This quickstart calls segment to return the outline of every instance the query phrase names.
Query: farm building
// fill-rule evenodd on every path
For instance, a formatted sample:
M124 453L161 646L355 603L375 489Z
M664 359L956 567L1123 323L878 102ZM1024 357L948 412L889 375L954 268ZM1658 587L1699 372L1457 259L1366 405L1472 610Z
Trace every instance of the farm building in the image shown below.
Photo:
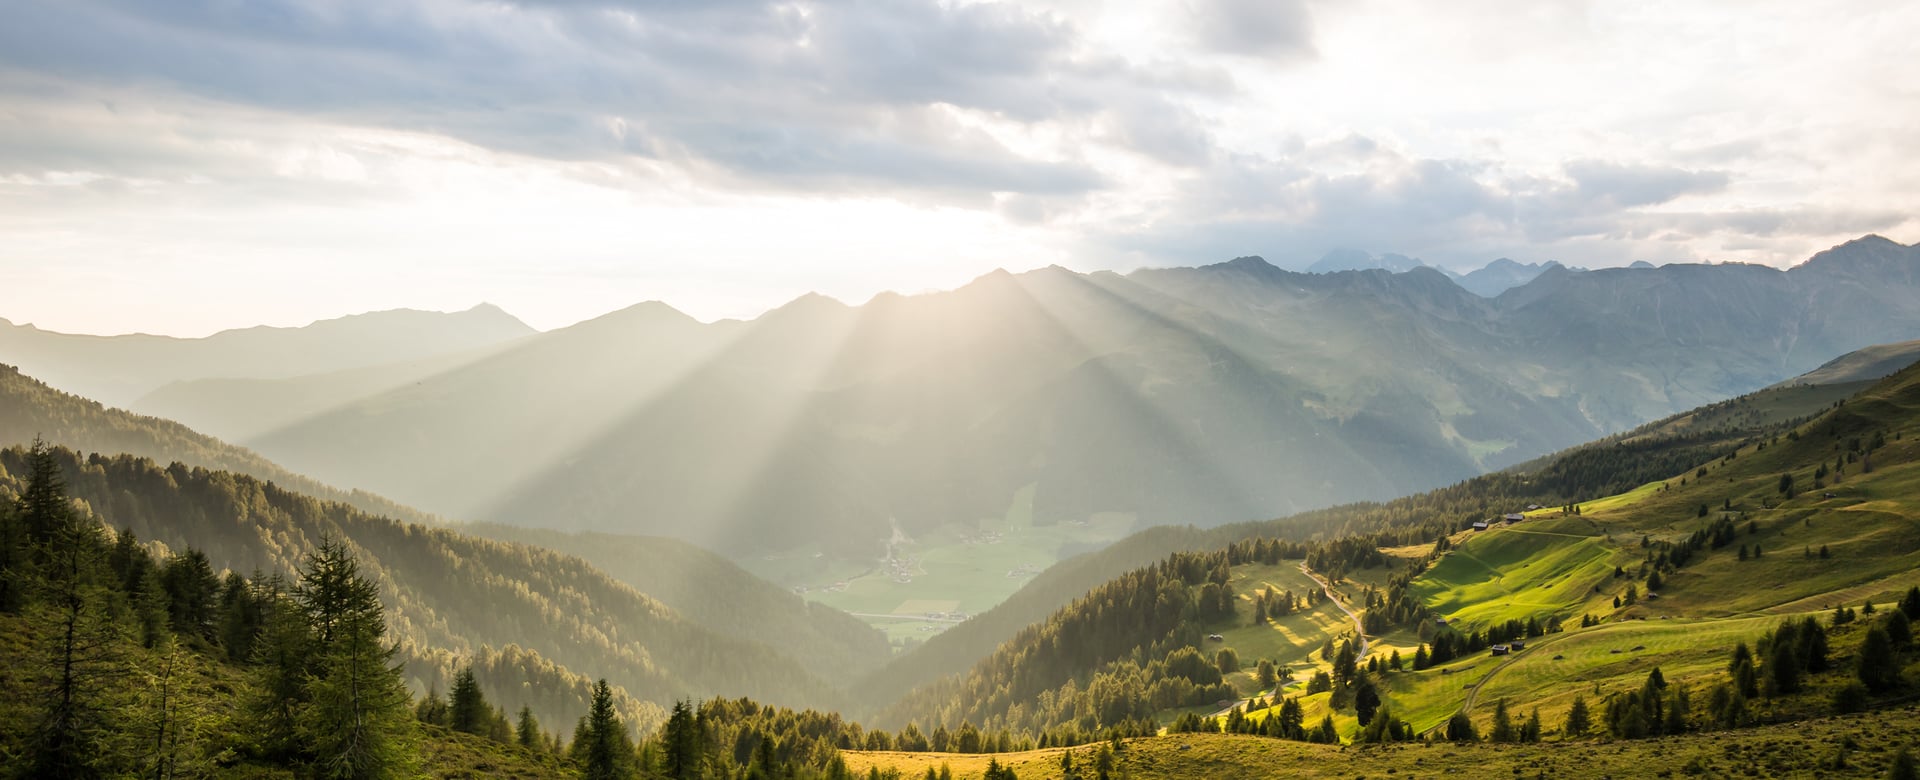
M1482 531L1486 530L1490 527L1490 523L1487 521L1475 521L1471 527L1473 531Z
M1495 644L1490 647L1490 654L1494 656L1501 656L1508 655L1512 649L1510 645L1504 644Z

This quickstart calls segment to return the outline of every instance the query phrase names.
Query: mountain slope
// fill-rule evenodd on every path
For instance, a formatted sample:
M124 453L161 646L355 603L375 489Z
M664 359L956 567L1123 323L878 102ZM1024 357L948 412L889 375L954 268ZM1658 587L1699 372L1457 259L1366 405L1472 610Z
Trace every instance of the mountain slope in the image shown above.
M79 451L126 453L165 463L179 462L194 467L233 472L328 500L339 501L366 511L416 522L439 523L439 518L362 490L343 491L285 469L250 451L199 433L173 421L135 414L55 389L12 366L0 365L0 443L19 443L38 438Z
M350 368L332 372L283 378L203 378L170 382L127 404L134 411L180 422L205 433L229 441L243 441L296 423L345 403L393 390L478 360L500 348L492 345L474 350L461 351L397 363Z
M1100 550L1077 555L1051 567L998 606L933 637L864 679L855 693L867 707L883 707L918 686L968 668L1025 627L1038 623L1101 584L1176 553L1213 551L1240 541L1263 537L1301 541L1360 534L1437 522L1444 533L1457 529L1460 518L1475 519L1499 515L1530 504L1556 506L1599 498L1678 473L1751 441L1779 435L1873 385L1850 380L1852 375L1815 371L1791 384L1770 388L1677 414L1616 436L1582 445L1499 473L1474 478L1449 487L1380 504L1344 505L1263 522L1233 524L1209 529L1173 526L1145 529ZM1839 365L1871 364L1873 356L1897 350L1898 345L1869 347L1830 362Z
M1179 553L1114 579L1011 638L965 673L921 688L889 708L883 722L960 723L1035 729L1121 727L1153 712L1167 720L1173 708L1247 697L1263 690L1227 668L1210 671L1212 652L1237 649L1241 666L1265 658L1292 670L1296 683L1331 659L1302 657L1325 637L1338 640L1342 621L1294 624L1297 607L1263 616L1253 602L1318 586L1281 577L1296 557L1335 582L1371 636L1356 658L1383 705L1421 731L1440 727L1457 711L1490 728L1485 702L1498 699L1560 719L1578 694L1635 690L1654 667L1702 701L1723 681L1734 644L1772 631L1783 620L1823 619L1837 605L1871 602L1886 610L1920 583L1920 400L1920 369L1917 364L1791 428L1733 441L1628 492L1529 511L1525 521L1475 532L1466 524L1487 514L1457 512L1430 499L1367 536L1338 536L1312 547L1254 538L1210 553ZM1762 719L1801 718L1833 712L1833 707L1899 703L1899 690L1861 694L1861 705L1835 705L1830 692L1847 681L1864 632L1835 617L1806 687L1779 688L1746 706ZM1361 723L1342 712L1353 702L1310 689L1296 694L1304 707L1329 709L1349 736ZM1487 646L1510 638L1539 646L1489 664ZM1381 667L1389 653L1414 660L1410 670ZM1920 660L1909 653L1896 659L1903 668ZM1264 702L1248 717L1271 716Z
M883 637L859 621L824 606L807 604L786 590L759 579L715 555L674 540L608 536L585 537L510 528L460 526L458 538L489 537L533 548L549 542L552 549L582 557L565 565L588 569L603 584L617 580L680 613L677 618L721 637L776 649L783 660L796 660L807 674L839 684L885 661L889 652ZM195 432L173 422L131 414L55 390L8 367L0 366L0 442L23 442L36 437L80 451L128 454L160 463L183 463L190 473L227 472L328 502L340 502L371 515L439 525L444 522L366 492L340 492L281 468L247 451ZM209 548L198 536L179 536L174 543ZM265 564L265 559L252 559L238 570ZM299 559L290 552L279 565Z
M426 358L494 346L532 334L531 328L498 308L483 304L467 311L449 314L404 310L371 313L321 321L299 328L259 327L225 331L202 338L186 339L147 335L97 336L56 333L0 320L0 361L12 364L60 389L122 407L170 382L210 378L284 378Z
M569 533L486 524L462 525L457 530L470 535L540 547L576 557L712 630L774 647L814 675L839 686L851 683L855 677L884 664L892 654L883 635L854 617L819 604L810 603L791 592L760 579L719 556L678 540L593 533Z
M542 657L557 665L563 679L606 677L635 698L663 709L677 698L737 695L806 706L836 705L834 690L768 645L719 634L701 626L578 559L533 546L493 541L370 515L343 504L321 501L240 475L159 464L127 455L82 457L63 449L57 451L71 494L109 525L172 549L192 547L205 552L215 570L292 574L322 537L351 544L364 575L378 582L393 636L419 658L439 650L466 657L532 652L538 655L527 668L538 668ZM25 449L0 450L0 474L25 474ZM425 663L412 671L421 688L434 680L435 664Z
M1200 268L1081 274L1057 268L987 275L956 291L909 297L884 295L859 308L807 297L751 322L698 323L656 303L529 339L483 361L359 401L247 442L295 469L462 517L529 526L673 536L739 557L806 547L862 561L878 555L887 539L999 517L1030 487L1036 523L1065 523L1114 512L1142 524L1232 522L1429 489L1771 384L1853 348L1920 336L1920 250L1874 237L1839 246L1790 271L1743 265L1687 265L1583 272L1556 266L1490 300L1465 291L1432 269L1294 274L1251 258Z

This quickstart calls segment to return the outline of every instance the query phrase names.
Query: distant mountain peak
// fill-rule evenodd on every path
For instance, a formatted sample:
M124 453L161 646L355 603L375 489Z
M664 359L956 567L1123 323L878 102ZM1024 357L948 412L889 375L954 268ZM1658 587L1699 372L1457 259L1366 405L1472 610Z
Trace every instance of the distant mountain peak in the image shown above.
M1493 298L1510 289L1524 285L1551 269L1563 267L1556 261L1524 263L1505 257L1500 257L1475 270L1456 276L1456 282L1463 288L1484 298Z
M1890 273L1911 278L1915 266L1920 266L1920 245L1904 245L1875 233L1848 241L1815 254L1804 262L1790 269L1795 272L1817 270L1829 273Z
M1364 251L1352 249L1336 249L1328 252L1305 270L1310 273L1329 273L1343 271L1382 269L1397 273L1405 272L1424 265L1421 260L1396 253L1389 253L1377 256Z
M1259 255L1250 255L1234 258L1223 265L1231 268L1247 270L1262 270L1271 269L1275 267Z

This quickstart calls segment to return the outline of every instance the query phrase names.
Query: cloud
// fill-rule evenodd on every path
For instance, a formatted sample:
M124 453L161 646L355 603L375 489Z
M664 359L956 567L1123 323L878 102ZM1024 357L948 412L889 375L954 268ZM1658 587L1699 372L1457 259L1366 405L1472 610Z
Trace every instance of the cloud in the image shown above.
M1312 17L1303 0L1192 0L1189 6L1189 18L1198 42L1212 51L1278 61L1288 61L1312 58L1315 54Z
M1621 263L1647 255L1673 260L1671 244L1715 237L1797 237L1863 233L1901 225L1908 217L1891 209L1794 207L1707 211L1674 209L1684 197L1717 194L1736 182L1729 172L1688 170L1653 164L1575 161L1563 165L1563 176L1543 176L1508 169L1494 160L1413 158L1375 139L1352 135L1303 145L1282 156L1233 155L1194 179L1152 219L1110 229L1100 239L1104 249L1135 258L1187 264L1257 253L1283 266L1302 268L1329 251L1345 247L1414 253L1445 266L1477 266L1498 255L1551 259L1565 248L1599 238L1606 242L1601 250L1587 247L1570 256L1594 265Z
M943 106L1031 123L1073 112L1057 81L1076 77L1066 55L1074 34L1064 22L1003 3L949 4L927 0L810 3L564 2L483 3L434 0L411 2L264 0L240 4L197 0L163 3L66 0L25 3L0 31L0 66L95 85L139 84L326 121L438 133L493 149L560 160L616 160L686 153L693 164L720 168L737 180L814 188L837 182L913 190L1055 191L1098 186L1101 177L1073 160L1018 152L975 133L925 130Z
M1731 180L1725 171L1692 171L1663 166L1626 164L1589 160L1579 160L1564 164L1565 173L1576 183L1579 196L1621 207L1644 206L1665 203L1685 195L1718 192L1725 189Z

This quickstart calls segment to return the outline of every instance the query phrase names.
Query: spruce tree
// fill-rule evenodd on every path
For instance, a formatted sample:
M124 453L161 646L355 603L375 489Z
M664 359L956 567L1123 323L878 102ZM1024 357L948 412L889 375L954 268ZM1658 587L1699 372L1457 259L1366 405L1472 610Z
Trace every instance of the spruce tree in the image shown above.
M448 726L454 730L472 734L485 734L490 724L492 713L477 684L471 663L457 671L449 696Z
M524 704L518 715L516 731L516 742L522 747L539 753L545 745L538 723L530 707Z
M255 645L253 660L257 667L251 700L246 702L247 718L254 724L253 737L257 751L265 757L284 760L296 757L301 751L298 723L299 712L307 701L306 683L314 645L311 628L301 607L286 591L282 580L276 573L261 588L262 631Z
M1871 691L1878 693L1894 688L1900 681L1900 671L1898 659L1891 640L1886 631L1878 625L1869 629L1863 641L1857 658L1856 673L1861 682Z
M1505 698L1496 701L1488 739L1493 742L1503 743L1516 741L1516 735L1507 706Z
M630 751L624 725L614 712L610 687L603 677L594 687L590 711L585 722L585 734L576 737L576 741L584 740L582 777L586 780L613 780L626 776L627 755ZM676 762L670 751L668 776L676 778L691 778L698 769L697 763ZM686 716L685 725L692 725L684 703L676 702L675 716Z
M1569 711L1563 731L1564 735L1568 737L1584 736L1591 729L1591 718L1588 707L1583 696L1576 696Z
M107 731L112 712L108 698L112 683L128 671L122 650L130 639L114 617L109 548L100 525L73 512L57 463L44 444L37 441L31 453L29 480L18 509L33 537L29 559L37 562L30 573L26 613L34 665L25 671L34 691L28 705L37 710L35 728L24 764L30 777L86 778L100 776L104 768L100 739Z
M360 575L357 563L342 543L324 539L308 558L296 596L314 630L313 671L306 684L307 703L298 716L299 733L319 775L332 778L380 778L408 775L416 759L415 724L400 666L392 663L398 647L385 644L384 616L376 584Z
M674 701L674 710L666 719L666 726L660 726L660 747L666 751L666 776L675 780L694 780L701 771L701 734L699 726L693 717L693 708L684 701Z

